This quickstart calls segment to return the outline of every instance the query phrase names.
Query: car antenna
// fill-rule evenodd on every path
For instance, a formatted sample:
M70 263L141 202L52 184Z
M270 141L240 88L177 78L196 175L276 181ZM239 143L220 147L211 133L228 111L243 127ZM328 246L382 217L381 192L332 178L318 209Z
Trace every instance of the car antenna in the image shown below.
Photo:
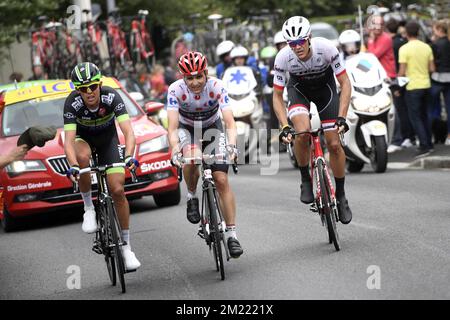
M14 79L15 88L17 91L18 87L17 79Z

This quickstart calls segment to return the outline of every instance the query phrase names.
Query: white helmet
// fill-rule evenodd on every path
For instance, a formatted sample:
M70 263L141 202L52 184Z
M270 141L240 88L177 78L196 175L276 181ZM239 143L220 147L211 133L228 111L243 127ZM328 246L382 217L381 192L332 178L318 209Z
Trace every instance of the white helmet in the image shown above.
M285 43L286 41L283 35L283 33L284 32L280 31L276 33L274 37L274 44L276 45L281 43Z
M233 59L237 57L247 57L249 54L248 50L245 47L241 46L235 46L237 47L233 48L230 54L231 59Z
M284 22L282 29L283 36L286 41L292 41L305 38L311 36L311 27L309 21L305 17L299 16L293 16Z
M342 45L350 43L354 43L362 41L361 40L361 38L359 34L354 30L349 29L342 32L339 37L339 43Z
M220 43L219 44L216 49L216 55L220 57L221 56L227 53L231 52L235 45L234 44L232 41L227 40Z

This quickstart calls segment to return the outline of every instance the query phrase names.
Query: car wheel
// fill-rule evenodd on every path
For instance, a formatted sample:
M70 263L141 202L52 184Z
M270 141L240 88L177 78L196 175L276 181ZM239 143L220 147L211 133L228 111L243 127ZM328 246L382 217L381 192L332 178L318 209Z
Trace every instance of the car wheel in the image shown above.
M17 219L13 218L7 210L8 209L4 208L3 213L3 218L1 221L2 228L3 228L5 232L10 232L16 230L18 227L18 223Z
M153 196L156 204L160 207L164 207L178 205L180 202L181 196L180 187L179 184L176 190L160 194L155 195Z

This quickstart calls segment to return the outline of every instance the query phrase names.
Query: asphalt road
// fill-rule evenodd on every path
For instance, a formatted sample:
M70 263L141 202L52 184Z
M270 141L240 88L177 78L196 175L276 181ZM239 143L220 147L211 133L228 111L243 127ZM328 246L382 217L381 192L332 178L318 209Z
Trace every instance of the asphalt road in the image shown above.
M245 251L241 258L226 263L226 279L222 282L215 268L212 256L203 240L196 235L196 227L188 222L185 217L184 188L180 206L158 209L150 197L132 202L131 246L143 265L138 271L126 275L127 293L122 295L119 288L110 285L103 258L91 251L93 236L81 233L81 212L58 212L31 220L24 230L7 234L0 230L0 299L152 299L156 300L201 299L235 300L246 299L279 299L283 300L320 299L450 299L450 207L449 203L450 171L407 170L389 169L385 174L374 174L367 168L362 173L347 175L347 194L354 216L350 225L338 225L342 249L338 253L328 242L325 228L320 224L320 218L299 201L299 174L283 155L278 175L261 175L261 166L241 166L239 175L235 176L230 172L231 182L236 194L238 210L238 236ZM69 289L67 284L73 270L80 270L80 289Z

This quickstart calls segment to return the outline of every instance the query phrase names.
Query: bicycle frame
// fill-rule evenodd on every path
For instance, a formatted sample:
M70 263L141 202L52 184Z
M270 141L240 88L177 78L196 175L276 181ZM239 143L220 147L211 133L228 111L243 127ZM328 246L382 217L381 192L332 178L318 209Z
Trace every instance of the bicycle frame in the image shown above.
M339 238L336 226L336 222L338 221L337 204L334 188L330 176L327 163L323 153L320 137L320 133L324 132L323 128L311 131L305 131L296 133L293 135L308 134L311 139L311 156L310 160L311 168L311 181L316 184L316 193L315 200L311 205L310 210L319 213L321 220L323 226L327 228L329 243L333 243L337 251L340 251ZM321 189L323 186L324 190Z
M220 271L222 280L225 280L225 274L222 253L224 247L227 260L228 262L230 259L230 255L226 244L224 235L226 228L226 224L220 207L214 180L212 173L211 164L207 163L208 160L221 161L226 163L227 155L225 154L218 154L216 155L203 155L200 157L184 158L184 162L192 162L199 165L202 179L202 196L201 219L201 227L203 231L203 237L210 249L213 253L217 271ZM233 166L234 172L238 170Z
M323 163L326 163L324 156L322 147L319 133L324 130L318 130L310 133L311 143L310 165L311 169L311 178L313 182L316 177L316 185L318 186L316 196L317 199L320 199L321 194L318 171L317 166L318 161L323 161ZM335 204L335 192L330 176L327 165L324 166L328 185L330 186L332 200Z
M120 247L127 244L122 237L122 231L117 214L114 208L114 203L112 197L110 196L107 181L107 168L126 167L125 163L116 163L109 165L96 166L97 160L96 154L93 158L94 166L81 169L78 174L95 172L97 179L97 184L98 188L96 201L97 205L97 220L100 224L94 240L93 251L97 253L104 253L112 285L116 285L116 280L115 271L117 266L117 272L122 288L122 293L126 293L126 288L124 274L135 270L126 271L125 264ZM133 180L136 180L135 172L131 171ZM108 234L104 240L104 233Z

